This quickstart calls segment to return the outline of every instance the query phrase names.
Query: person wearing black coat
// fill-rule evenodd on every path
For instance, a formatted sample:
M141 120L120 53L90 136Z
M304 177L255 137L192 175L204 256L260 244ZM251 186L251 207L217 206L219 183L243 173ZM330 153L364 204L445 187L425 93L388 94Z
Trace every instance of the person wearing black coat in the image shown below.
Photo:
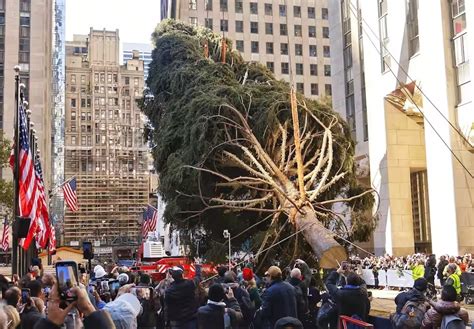
M427 280L423 278L418 278L414 283L413 288L408 291L399 293L395 298L396 310L396 314L400 314L404 306L408 301L415 302L424 302L426 299L424 294L427 288Z
M224 274L224 284L231 288L233 290L233 294L237 301L241 310L243 317L238 327L240 329L248 329L251 324L255 314L255 308L246 289L240 287L236 281L236 277L235 272L229 271Z
M261 315L264 326L265 329L273 329L276 322L281 318L290 316L289 317L297 318L297 312L296 293L295 288L288 283L282 280L282 273L280 268L276 266L271 266L266 273L270 285L263 294L262 299Z
M306 321L308 310L308 304L307 289L304 282L301 279L301 272L297 267L291 270L289 282L295 289L296 294L297 310L298 319L302 322Z
M425 264L424 277L426 280L428 284L428 291L430 292L430 296L432 297L436 297L435 279L436 271L437 273L436 260L436 256L433 254L431 254Z
M172 329L180 329L197 328L197 311L199 306L198 299L196 295L196 290L200 280L201 269L200 266L196 266L196 274L194 280L188 280L183 278L183 274L184 270L181 267L175 266L170 270L171 275L174 280L165 291L164 306L165 323Z
M242 315L239 304L233 294L233 290L229 288L225 291L221 284L214 284L209 288L207 305L201 306L198 310L198 329L225 329L226 315L232 329L236 329L239 327L239 323L242 319Z
M365 283L355 272L347 272L341 267L337 271L331 272L326 281L326 286L331 297L331 298L337 305L339 315L345 315L351 317L355 315L364 321L367 321L368 316L370 309L370 304ZM337 283L342 273L347 274L346 279L346 285L339 289Z
M448 264L449 263L445 256L440 256L440 258L439 262L437 266L437 276L440 281L441 286L444 286L445 284L446 278L445 278L443 273L445 268Z

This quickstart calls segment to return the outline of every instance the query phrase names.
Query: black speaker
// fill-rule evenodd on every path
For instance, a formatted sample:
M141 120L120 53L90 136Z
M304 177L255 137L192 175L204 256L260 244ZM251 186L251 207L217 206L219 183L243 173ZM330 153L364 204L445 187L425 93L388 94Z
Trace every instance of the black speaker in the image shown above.
M86 259L93 259L93 255L92 244L91 242L83 242L83 258Z
M30 226L31 219L27 217L17 217L17 234L18 238L25 238L27 237Z

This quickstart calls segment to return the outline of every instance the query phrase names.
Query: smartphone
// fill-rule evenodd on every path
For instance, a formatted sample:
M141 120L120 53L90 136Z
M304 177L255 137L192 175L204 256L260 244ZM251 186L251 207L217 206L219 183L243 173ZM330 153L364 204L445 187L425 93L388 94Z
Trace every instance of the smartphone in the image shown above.
M95 287L95 286L90 284L89 286L88 284L88 292L92 294L94 294L96 288Z
M27 303L29 299L31 294L30 289L26 288L22 288L21 293L21 302L22 304L26 304Z
M108 280L103 280L98 283L100 288L101 293L105 293L110 291L109 287Z
M43 293L46 299L48 299L51 291L51 287L47 286L44 288L43 289Z
M69 301L72 301L76 299L76 296L70 290L78 285L78 276L77 263L73 261L57 261L55 267L56 265L56 276L58 283L58 291L61 299Z
M120 284L118 280L112 280L108 282L109 288L109 290L113 293L117 293L118 289L120 288Z

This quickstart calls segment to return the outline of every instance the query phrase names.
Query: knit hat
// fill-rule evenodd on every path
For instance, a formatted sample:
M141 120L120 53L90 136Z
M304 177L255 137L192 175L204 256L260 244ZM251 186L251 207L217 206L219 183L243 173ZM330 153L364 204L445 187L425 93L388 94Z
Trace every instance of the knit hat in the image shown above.
M101 278L103 277L107 274L103 267L100 265L96 265L94 268L94 272L96 280L97 278Z
M128 283L129 279L129 277L126 273L122 273L117 277L119 278L117 278L121 286L122 286Z
M422 292L426 290L427 288L428 283L426 279L424 278L418 278L414 283L414 288Z
M254 275L252 269L246 267L246 268L243 269L242 276L244 280L249 281L253 279Z
M209 287L208 295L208 299L215 302L219 302L223 300L225 296L224 288L219 284L214 284Z

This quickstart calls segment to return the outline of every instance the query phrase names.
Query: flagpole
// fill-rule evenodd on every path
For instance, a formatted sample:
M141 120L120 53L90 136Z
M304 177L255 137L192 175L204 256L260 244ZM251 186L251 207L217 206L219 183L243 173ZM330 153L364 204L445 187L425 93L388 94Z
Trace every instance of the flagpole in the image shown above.
M19 76L20 70L20 66L16 65L14 68L15 74L15 100L14 123L14 142L15 148L14 153L15 157L14 172L14 184L15 188L14 209L14 215L12 229L12 278L14 274L18 274L18 231L19 227L18 223L19 211L19 166L20 162L19 155L20 151L19 136L19 98L20 94L19 90L20 86Z

